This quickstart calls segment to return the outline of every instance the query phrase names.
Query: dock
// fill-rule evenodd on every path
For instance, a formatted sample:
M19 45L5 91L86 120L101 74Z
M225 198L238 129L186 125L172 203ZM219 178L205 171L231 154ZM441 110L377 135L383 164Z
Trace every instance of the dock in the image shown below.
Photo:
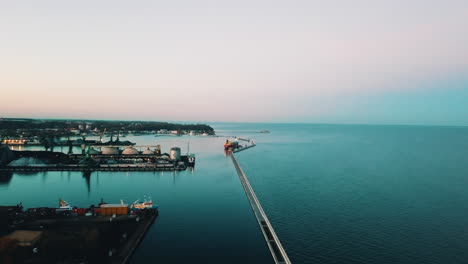
M0 240L11 246L0 250L0 261L10 259L12 263L86 263L101 263L124 264L129 263L133 254L155 221L159 214L157 209L143 209L139 215L99 216L44 216L40 214L33 216L23 216L24 222L19 222L11 226L12 229L0 236ZM20 236L21 243L9 239L10 236ZM56 209L43 207L36 210L51 211L45 209Z
M186 167L168 166L131 166L121 165L119 166L100 166L96 167L76 166L12 166L0 167L0 172L4 171L19 172L31 172L54 171L115 171L181 171L186 170Z
M145 223L137 228L137 229L135 233L124 246L121 250L121 253L117 256L121 259L120 260L119 262L118 260L113 262L115 264L120 264L118 263L124 264L129 263L130 260L133 254L144 238L149 229L153 224L155 220L158 215L158 211L156 211L150 215L150 219Z
M242 185L249 201L258 223L262 232L273 257L276 264L290 264L291 262L279 240L269 220L256 196L256 195L249 182L246 176L235 157L234 153L231 153L231 157L234 165L238 174ZM254 145L247 147L248 148L255 146L256 145ZM245 148L239 150L244 150Z
M240 148L238 148L233 151L233 153L237 153L241 151L246 150L248 149L257 146L254 144L244 147Z
M15 151L16 159L27 158L32 158L44 160L44 164L15 164L12 163L0 166L0 172L31 172L54 171L82 171L86 172L99 171L182 171L195 166L195 157L191 155L181 155L180 157L172 159L167 155L163 153L164 159L158 154L97 154L93 155L81 154L66 154L58 152L32 151ZM114 161L109 164L108 161Z

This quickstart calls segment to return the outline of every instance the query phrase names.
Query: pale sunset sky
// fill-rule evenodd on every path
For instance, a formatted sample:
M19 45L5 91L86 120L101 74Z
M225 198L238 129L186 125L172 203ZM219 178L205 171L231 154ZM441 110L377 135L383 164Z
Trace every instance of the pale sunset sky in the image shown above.
M339 1L291 0L183 1L58 1L5 1L0 1L0 117L116 119L201 121L336 123L437 125L468 125L468 0L371 0Z

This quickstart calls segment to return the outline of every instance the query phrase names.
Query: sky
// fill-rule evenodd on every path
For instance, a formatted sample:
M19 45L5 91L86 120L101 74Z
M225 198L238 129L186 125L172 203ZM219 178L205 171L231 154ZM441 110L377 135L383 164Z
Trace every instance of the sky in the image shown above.
M62 1L14 1L0 0L0 117L69 118L136 120L172 120L191 121L337 123L427 125L468 125L468 1L450 0L365 0L343 1L290 0L286 1L264 0L223 1L219 0L129 1Z

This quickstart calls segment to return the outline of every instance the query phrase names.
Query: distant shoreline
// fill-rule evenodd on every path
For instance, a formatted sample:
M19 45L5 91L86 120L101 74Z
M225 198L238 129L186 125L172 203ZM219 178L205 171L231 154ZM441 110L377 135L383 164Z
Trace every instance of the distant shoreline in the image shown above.
M153 121L121 121L85 120L63 119L43 119L21 118L0 118L0 138L51 137L89 136L101 136L107 134L115 134L115 136L140 133L151 134L164 134L183 135L188 134L195 135L199 134L214 135L216 130L208 124L186 124L165 122Z

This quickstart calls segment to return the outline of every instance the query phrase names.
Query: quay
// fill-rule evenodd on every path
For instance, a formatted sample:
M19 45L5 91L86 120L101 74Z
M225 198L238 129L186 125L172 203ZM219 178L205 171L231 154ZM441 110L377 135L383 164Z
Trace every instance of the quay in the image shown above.
M254 144L253 144L245 147L238 148L233 151L233 153L237 153L244 150L257 146Z
M173 166L169 167L161 166L134 166L130 165L108 166L104 166L102 165L98 167L76 166L14 166L0 167L0 172L4 171L17 172L25 171L26 172L56 171L181 171L186 170L186 167L179 167Z
M11 263L103 263L123 264L129 263L133 254L158 216L158 209L143 209L134 215L105 215L93 216L51 215L51 211L55 212L57 208L49 208L45 207L29 209L23 213L17 206L1 206L0 211L4 219L12 225L6 230L0 229L0 242L10 246L0 249L0 262Z
M276 264L290 264L291 262L279 240L272 226L259 201L246 176L234 155L235 151L230 155L237 172L239 176L240 180L253 211L262 232ZM251 146L237 150L237 152L254 146L256 145L251 145Z
M130 237L129 241L125 244L121 250L120 254L118 254L118 258L121 260L120 262L116 261L112 262L116 264L119 263L125 264L129 262L133 254L137 248L143 240L146 234L155 221L158 215L159 214L157 210L152 212L150 215L150 219L143 224L137 227L137 229L132 237Z
M107 171L182 171L195 166L195 154L181 155L180 148L175 147L171 149L170 154L148 149L144 151L139 151L133 148L128 147L121 151L117 148L111 147L106 147L101 151L97 151L89 147L87 153L79 154L66 154L61 152L41 151L13 151L8 148L0 148L0 172L5 171Z

